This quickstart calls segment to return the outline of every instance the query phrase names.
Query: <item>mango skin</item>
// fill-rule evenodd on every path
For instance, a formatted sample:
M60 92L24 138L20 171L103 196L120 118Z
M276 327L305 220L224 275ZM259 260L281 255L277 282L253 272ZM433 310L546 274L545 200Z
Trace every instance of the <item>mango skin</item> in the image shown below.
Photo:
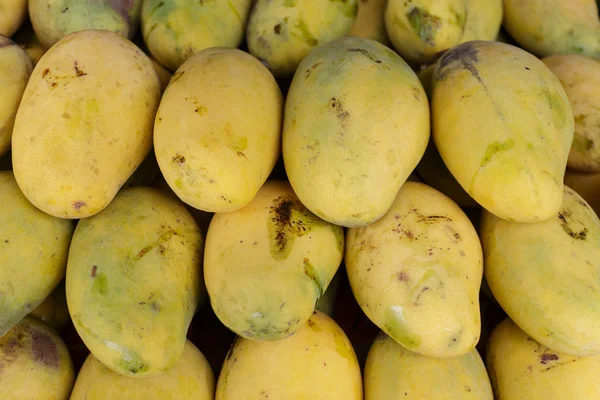
M512 320L539 343L557 351L580 356L588 356L600 353L600 283L597 278L597 272L600 267L600 220L588 204L576 192L565 186L563 201L560 210L552 219L540 223L520 224L502 220L485 211L483 212L480 232L484 253L486 279L495 298Z
M0 96L0 158L10 150L13 127L16 114L24 91L33 68L32 62L26 52L10 39L0 35L0 87L2 87L2 96Z
M490 41L496 39L500 31L503 18L503 0L466 0L467 13L467 17L464 28L465 30L460 41L462 43L474 40L485 40Z
M186 61L173 76L162 98L156 117L154 132L154 147L158 163L165 179L177 196L192 207L209 212L230 212L242 208L252 200L271 172L280 154L283 96L274 78L258 60L241 50L220 48L203 50Z
M423 356L408 351L384 333L380 331L368 354L364 375L365 400L397 400L409 398L420 399L459 400L493 400L492 388L483 361L475 348L462 356L443 359Z
M600 59L600 18L598 14L598 3L593 0L504 0L504 13L503 26L508 32L523 48L539 57L543 57L555 54L579 54Z
M383 218L367 227L348 229L345 262L349 280L354 296L364 312L376 325L403 346L413 352L436 358L458 357L471 351L478 342L481 326L479 307L479 293L483 272L483 255L477 232L467 216L451 199L425 184L414 182L408 182L403 185L390 209Z
M188 340L181 357L173 367L161 375L151 379L137 380L116 373L105 366L91 354L86 359L77 377L70 400L100 400L126 398L132 400L214 400L215 378L208 362L202 353Z
M46 214L36 208L23 196L11 171L0 172L0 203L6 205L0 208L0 286L0 337L30 312L42 303L64 277L69 246L74 229L72 221L59 219Z
M180 65L194 54L205 49L214 47L237 48L242 42L248 18L252 5L252 0L203 1L191 0L145 0L142 5L141 22L143 38L152 56L160 63L172 71L177 70Z
M374 40L346 37L317 48L302 61L293 79L286 98L282 142L283 158L289 181L303 204L312 212L324 220L345 227L365 226L382 217L392 204L401 186L407 179L424 153L430 134L429 103L418 77L400 57L390 49Z
M68 400L75 379L73 364L68 350L64 342L55 332L40 321L31 317L26 317L0 338L0 368L2 372L2 379L0 385L0 398L15 400Z
M569 54L545 57L541 59L558 78L563 86L569 99L575 122L574 137L567 164L569 168L583 172L600 172L600 61L580 55Z
M315 311L306 324L292 336L278 341L259 341L237 338L228 353L218 379L215 400L257 399L262 398L307 400L312 399L353 400L363 400L363 394L360 368L354 351L350 342L345 334L335 321L320 311Z
M547 220L557 213L562 199L563 181L569 150L573 141L574 128L573 115L567 96L558 79L541 61L523 50L500 42L484 41L472 41L455 47L443 55L436 64L433 75L432 116L434 142L446 166L466 192L484 208L501 218L522 223Z
M202 265L203 237L193 218L181 203L157 189L141 187L123 189L108 207L98 215L79 221L73 239L68 261L66 280L67 303L74 326L85 344L99 361L117 373L132 377L151 377L166 371L176 363L183 351L188 327L194 314L202 286Z
M257 0L253 8L246 31L249 52L263 62L275 76L284 78L292 77L299 64L314 48L335 40L347 34L355 21L358 10L358 0Z
M33 28L43 47L49 49L64 37L71 33L84 30L109 30L131 40L137 31L139 24L142 0L28 0L29 15Z
M37 307L32 311L29 315L40 320L53 329L58 333L62 332L70 320L70 317L67 305L65 287L64 281L61 281L47 298Z
M270 181L266 182L252 202L247 206L235 212L216 214L211 221L206 240L204 264L205 281L213 310L224 325L242 337L258 340L278 340L289 336L305 325L338 269L343 257L344 235L342 228L321 220L304 207L286 181Z
M388 0L372 0L364 1L357 1L358 6L358 10L356 18L352 27L348 33L348 36L359 37L375 40L389 47L390 43L386 30L384 17L386 5Z
M506 319L496 326L491 335L488 344L486 361L496 399L527 400L548 400L596 399L600 397L600 386L597 376L597 372L600 368L600 355L581 357L570 355L552 350L538 343L524 332L510 319Z
M12 158L15 177L25 196L37 207L48 214L63 218L86 218L99 212L107 206L121 187L142 162L152 147L152 126L160 95L159 81L150 61L135 45L113 32L94 30L71 33L50 49L36 66L26 87L15 121L12 142Z
M600 215L600 193L597 188L600 187L600 173L592 174L579 172L567 169L565 176L564 183L569 187L575 191L590 205L597 215Z
M10 37L15 33L26 19L27 17L27 0L0 0L0 35Z

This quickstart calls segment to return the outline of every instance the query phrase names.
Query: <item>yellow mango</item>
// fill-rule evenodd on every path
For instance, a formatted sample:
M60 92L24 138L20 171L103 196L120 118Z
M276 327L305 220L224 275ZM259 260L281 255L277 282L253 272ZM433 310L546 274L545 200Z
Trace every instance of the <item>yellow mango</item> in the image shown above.
M156 189L144 187L132 187L121 191L107 208L95 216L80 220L74 233L67 266L66 289L68 307L74 326L85 344L99 361L116 372L130 377L148 377L162 374L175 364L183 352L187 331L201 294L202 284L202 271L203 237L193 218L180 202Z
M574 125L572 112L565 92L556 76L539 60L523 50L503 43L490 41L471 41L457 46L445 53L437 62L432 80L433 85L432 106L433 140L447 168L467 193L480 205L500 218L518 222L531 222L547 220L557 213L562 199L563 181L568 155L573 139Z
M306 324L291 337L275 341L260 341L237 338L228 353L218 379L215 400L282 399L307 400L318 399L341 400L363 400L363 394L360 368L354 351L350 342L345 334L335 321L320 311L315 311Z
M569 168L584 172L600 172L600 58L596 60L585 56L572 54L545 57L541 59L558 78L567 94L574 117L574 137L567 164Z
M312 212L324 220L345 227L365 226L379 219L388 210L400 188L417 165L425 150L430 134L429 106L426 95L417 76L397 54L380 43L369 39L346 37L315 49L302 62L293 79L286 99L282 143L283 159L289 180L300 200Z
M181 64L197 52L213 47L236 48L242 43L248 18L252 5L252 0L220 0L216 1L180 0L147 0L143 2L141 14L141 24L144 41L153 57L161 64L173 71L177 70Z
M386 5L388 0L362 0L357 1L358 7L358 11L353 25L347 36L360 37L375 40L389 47L390 43L386 30L384 16Z
M366 227L348 229L345 262L350 284L355 297L364 312L376 325L404 347L416 353L436 358L457 357L467 353L475 347L479 339L481 327L479 308L479 293L483 272L483 259L481 245L475 229L466 215L451 199L425 184L407 181L401 188L392 206L382 219Z
M47 298L37 307L32 311L29 315L39 319L57 332L62 332L70 320L70 317L67 305L64 281L61 281Z
M32 317L25 317L7 333L0 337L0 398L8 400L68 400L75 379L73 364L68 349L60 336L42 322Z
M205 281L213 310L222 323L242 337L260 340L277 340L291 335L306 323L332 280L343 258L344 242L343 229L320 219L305 208L286 181L270 181L266 182L252 202L238 211L226 213L217 213L211 221L206 240L204 264Z
M291 77L300 63L314 48L335 40L343 36L349 32L356 18L359 0L261 0L257 0L253 8L248 24L246 33L249 52L263 62L272 72L276 77Z
M10 37L16 32L27 17L27 0L0 0L0 35Z
M183 353L175 365L167 371L160 375L151 379L135 379L118 374L105 366L91 354L86 359L77 377L70 400L95 400L118 399L139 400L214 400L215 378L208 362L204 356L190 341L186 341Z
M496 39L500 31L503 18L503 0L466 0L467 16L462 37L459 43L463 43L474 40L485 40L490 41Z
M566 185L576 192L590 205L597 215L600 215L600 173L592 174L579 172L567 169L565 174L564 183Z
M485 366L478 352L474 349L461 356L443 359L423 356L409 351L381 331L376 338L368 354L365 367L364 378L365 400L433 399L438 400L493 400L492 390Z
M84 218L96 214L107 206L121 187L142 162L152 147L152 125L160 94L159 81L150 61L135 45L115 33L104 30L85 30L68 35L47 52L36 66L28 83L16 117L12 142L13 169L19 186L29 201L46 213L63 218Z
M597 377L600 366L600 355L581 357L570 355L553 350L537 342L520 329L514 322L507 318L496 326L492 333L488 344L486 362L496 399L521 400L588 400L600 398L600 382Z
M583 54L600 60L600 19L598 15L598 6L596 0L504 0L504 15L503 26L514 39L526 50L538 56L543 57L554 54Z
M600 353L600 282L597 277L600 266L600 220L588 204L574 191L565 185L563 200L560 208L553 218L542 222L525 224L505 221L486 211L483 212L480 233L484 252L485 276L495 298L512 320L538 342L554 350L574 355L587 356Z
M0 204L4 205L0 210L0 282L0 337L45 300L64 277L69 247L74 228L72 221L56 218L46 214L34 207L22 194L11 171L0 172Z
M156 117L154 132L154 146L157 160L165 180L178 197L193 207L207 212L229 212L242 208L252 200L271 172L280 154L283 97L274 78L260 62L249 54L237 49L207 49L196 54L182 65L173 76L162 98Z
M26 52L10 39L0 35L0 86L2 89L2 94L0 97L0 158L10 150L14 121L24 91L33 68L32 63Z

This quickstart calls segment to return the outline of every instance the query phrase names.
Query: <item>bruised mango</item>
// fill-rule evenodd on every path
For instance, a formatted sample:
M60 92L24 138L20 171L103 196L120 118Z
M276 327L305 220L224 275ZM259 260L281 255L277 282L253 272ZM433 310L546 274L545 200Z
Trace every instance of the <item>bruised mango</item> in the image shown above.
M118 374L105 366L91 354L86 359L77 377L70 400L96 400L115 399L142 400L214 400L215 378L208 362L204 356L190 341L186 341L184 351L175 365L164 373L151 379L135 379Z
M11 171L0 172L0 204L4 205L0 210L0 282L0 336L6 333L10 328L42 303L50 294L64 277L70 242L74 227L72 221L57 218L46 214L34 207L22 194Z
M562 203L558 212L550 219L542 222L526 224L506 221L496 217L487 211L483 212L480 233L484 251L486 279L495 298L511 319L536 341L556 351L579 356L588 356L600 353L600 282L597 277L600 266L600 220L588 204L573 190L565 186Z
M390 210L378 221L366 227L349 229L347 233L347 242L345 262L352 291L362 309L371 320L392 338L410 351L435 358L457 357L471 351L479 340L481 326L479 308L479 293L483 272L483 259L481 245L475 229L466 215L452 200L436 190L422 183L407 182L402 187Z
M444 54L436 64L433 77L432 111L433 137L436 147L448 169L467 193L484 208L501 218L518 222L533 222L547 220L557 213L562 199L563 181L568 155L573 139L574 125L572 112L565 92L556 76L537 58L521 49L504 43L488 41L472 41L455 47Z
M108 205L117 192L142 162L151 149L153 120L160 96L159 81L148 57L133 44L115 33L104 30L86 30L70 34L51 48L37 64L28 83L16 116L12 141L12 153L14 173L19 186L29 201L46 213L63 218L84 218L96 214Z
M440 400L493 400L492 390L485 366L478 352L474 349L461 356L443 359L423 356L409 351L381 331L376 338L368 354L364 375L365 400L435 399Z
M316 49L302 61L293 79L286 99L282 142L283 158L289 181L303 204L320 218L344 227L364 226L377 220L388 210L401 186L407 179L424 153L430 134L429 105L423 88L417 76L397 54L380 43L369 39L345 37Z
M16 32L27 17L27 0L0 0L0 35L10 37Z
M276 77L291 77L302 60L316 47L337 39L348 33L354 23L358 10L358 0L257 0L249 20L247 30L247 40L249 52L265 63Z
M357 1L358 6L358 10L356 18L347 36L360 37L375 40L389 47L390 43L386 30L384 16L386 5L388 0L372 0L364 1Z
M283 181L268 181L249 205L235 212L216 214L211 221L207 235L204 264L206 285L213 310L222 323L242 337L259 340L274 340L288 337L307 323L317 303L326 291L342 260L344 244L343 229L320 219L305 208L296 196L288 183Z
M85 344L99 361L119 374L135 377L150 377L165 372L175 364L183 352L187 331L201 294L203 237L197 225L182 203L157 189L142 187L132 187L121 191L110 205L99 214L79 221L73 239L68 261L66 280L67 303L74 326Z
M55 332L40 321L31 317L25 317L7 333L0 337L0 398L14 400L68 400L71 392L75 378L73 364L68 350L64 342Z
M342 400L363 400L363 393L360 368L354 351L350 342L344 332L335 321L320 311L315 311L308 321L293 335L287 338L275 341L260 341L237 338L228 352L217 382L216 400L263 399L319 399Z

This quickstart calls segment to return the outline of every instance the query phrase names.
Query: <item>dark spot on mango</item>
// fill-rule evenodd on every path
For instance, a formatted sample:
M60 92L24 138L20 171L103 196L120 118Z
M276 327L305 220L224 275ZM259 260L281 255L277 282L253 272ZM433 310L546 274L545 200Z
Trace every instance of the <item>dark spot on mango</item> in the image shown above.
M174 163L180 165L184 164L186 160L185 157L179 154L175 154L172 158L172 163Z
M456 46L445 53L439 61L438 68L436 72L436 80L440 81L446 79L448 75L449 75L458 69L466 69L482 84L484 84L482 79L475 65L479 60L476 45L471 42L467 42Z
M318 67L323 64L323 61L318 61L318 62L314 64L309 68L305 70L305 78L307 78L311 75L312 71L313 71Z
M77 211L79 211L81 208L86 206L87 204L83 201L75 201L73 204L73 208Z
M55 343L49 335L36 329L30 329L31 339L31 347L34 358L34 360L48 367L57 368L59 367L59 359L58 350Z
M75 73L77 77L86 76L87 74L78 67L78 62L76 61L74 61L74 67Z
M554 361L559 360L559 356L557 354L549 353L544 353L540 355L540 363L545 365L546 363L547 365L548 361Z
M345 128L347 123L347 119L348 119L350 115L348 111L344 109L342 102L338 99L334 97L333 97L330 102L332 109L334 112L336 116L340 121L341 125Z
M274 32L279 35L281 31L281 24L278 24L274 26Z
M97 266L95 264L92 268L91 275L91 277L95 277L96 275L97 270Z
M572 228L569 219L571 214L568 210L563 210L557 214L560 221L562 229L572 238L578 240L586 240L588 229L584 227L584 228L577 232Z
M425 10L419 7L413 7L406 15L408 21L413 30L422 41L431 46L435 45L434 37L436 32L441 27L441 21L440 17L431 14Z
M382 62L381 60L377 58L374 54L365 49L359 48L350 48L345 51L350 52L357 52L361 54L369 59L373 62L377 64L381 64Z
M465 386L465 391L467 392L471 392L471 388L469 386Z
M45 68L42 73L42 78L45 78L50 72L49 68Z
M432 289L426 286L422 288L416 298L413 304L414 305L416 306L419 305L419 301L422 295L427 291L431 290Z
M422 222L426 224L431 224L436 223L442 221L452 222L452 220L450 217L438 215L431 215L427 216L417 213L418 217L416 222Z
M400 281L404 282L408 282L410 281L410 277L407 272L403 270L404 271L399 272L397 276Z

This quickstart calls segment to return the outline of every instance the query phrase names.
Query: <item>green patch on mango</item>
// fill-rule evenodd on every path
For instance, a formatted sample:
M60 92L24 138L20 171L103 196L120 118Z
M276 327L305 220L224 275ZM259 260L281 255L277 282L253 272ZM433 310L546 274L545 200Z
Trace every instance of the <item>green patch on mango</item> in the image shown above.
M136 352L132 351L128 351L124 356L119 362L119 367L132 373L135 374L148 371L149 367L141 358Z
M495 142L487 146L485 153L480 163L480 167L483 167L490 162L495 155L500 152L504 151L508 151L514 148L515 143L513 139L509 139L501 143Z
M573 149L578 152L586 152L591 150L594 146L594 141L584 136L579 135L575 135L573 141L572 145L572 149Z
M409 350L418 347L421 343L421 337L410 331L403 316L401 308L397 306L392 306L386 310L386 317L385 330L391 337Z
M314 283L318 293L317 302L323 295L324 291L323 284L319 276L316 268L312 264L308 258L304 258L303 262L304 270L304 274Z
M422 41L431 46L435 45L434 35L441 25L441 19L437 16L431 14L425 10L419 7L415 7L405 14L409 23L414 32L417 34Z
M296 35L301 39L306 42L309 46L314 47L318 45L318 41L310 32L306 23L301 17L296 24L295 27L297 28L298 32Z
M284 0L284 6L287 7L295 7L297 4L297 0Z
M343 14L348 18L355 18L358 12L358 4L356 1L346 0L328 0L332 3L341 3L342 9Z
M102 295L106 295L107 291L107 277L105 273L101 272L99 273L98 273L92 278L94 281L92 288L92 292Z

